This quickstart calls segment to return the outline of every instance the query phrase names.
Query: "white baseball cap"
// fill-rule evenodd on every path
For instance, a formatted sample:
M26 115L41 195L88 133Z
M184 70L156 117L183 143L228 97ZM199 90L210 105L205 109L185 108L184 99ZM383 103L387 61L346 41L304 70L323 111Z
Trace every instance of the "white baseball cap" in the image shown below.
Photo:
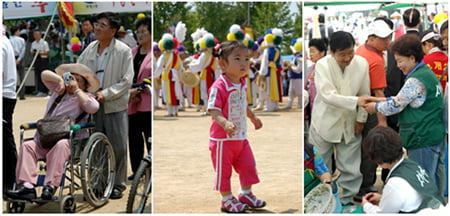
M381 20L377 20L369 24L368 29L368 35L374 35L381 38L385 38L389 36L389 35L393 33L393 31L385 21Z

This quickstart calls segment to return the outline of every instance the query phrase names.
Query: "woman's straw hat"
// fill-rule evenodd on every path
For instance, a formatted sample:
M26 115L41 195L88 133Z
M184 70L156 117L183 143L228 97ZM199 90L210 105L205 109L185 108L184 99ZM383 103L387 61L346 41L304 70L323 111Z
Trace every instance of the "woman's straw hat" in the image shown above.
M88 85L88 86L87 90L90 92L94 92L98 90L100 85L99 81L95 74L86 66L82 64L74 63L72 64L62 64L55 69L56 73L59 75L61 75L67 72L80 75L81 76L87 81Z

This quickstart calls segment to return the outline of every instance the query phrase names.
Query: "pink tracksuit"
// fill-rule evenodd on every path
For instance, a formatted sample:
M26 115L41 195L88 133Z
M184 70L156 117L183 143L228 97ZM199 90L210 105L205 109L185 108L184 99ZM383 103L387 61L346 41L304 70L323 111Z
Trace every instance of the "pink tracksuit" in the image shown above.
M241 185L243 186L255 184L259 182L256 167L256 163L251 148L247 139L246 128L247 130L247 85L245 79L241 78L240 84L233 84L222 74L214 83L210 89L208 105L208 110L215 109L221 111L224 117L235 124L237 127L235 135L231 137L228 136L223 128L212 119L212 124L210 128L210 142L209 147L214 168L216 172L216 180L214 189L221 191L231 191L231 178L233 167L239 175Z

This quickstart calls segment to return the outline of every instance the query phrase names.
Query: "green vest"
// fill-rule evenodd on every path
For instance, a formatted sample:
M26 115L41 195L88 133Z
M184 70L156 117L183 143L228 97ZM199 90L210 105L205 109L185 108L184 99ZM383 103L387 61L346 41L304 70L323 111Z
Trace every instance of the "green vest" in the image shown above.
M422 168L416 163L408 159L404 159L391 173L390 177L399 177L403 179L409 183L420 195L423 199L421 205L413 212L416 212L422 209L427 208L436 209L440 207L440 205L445 205L445 200L440 194L433 180L429 176L423 168Z
M442 118L443 106L443 95L442 88L435 74L431 71L427 65L423 65L418 67L418 68L409 78L413 77L421 81L426 86L426 99L422 106L414 108L409 105L401 112L399 114L399 119L400 135L402 139L404 147L409 150L428 146L432 146L441 143L444 139L445 130Z

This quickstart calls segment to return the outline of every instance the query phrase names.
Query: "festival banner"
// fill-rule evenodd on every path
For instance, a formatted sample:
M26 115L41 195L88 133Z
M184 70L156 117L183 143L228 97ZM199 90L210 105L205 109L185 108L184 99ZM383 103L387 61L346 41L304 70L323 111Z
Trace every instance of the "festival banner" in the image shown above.
M126 1L105 2L101 2L88 1L84 2L72 2L73 7L73 11L75 15L91 15L102 12L109 11L120 13L147 12L151 11L152 5L151 1L138 1L134 2L132 1L124 2ZM54 10L57 6L57 2L32 1L28 2L18 1L2 1L3 7L3 12L4 20L17 19L23 19L36 17L51 16Z
M93 14L106 11L119 12L141 12L150 11L152 7L151 1L144 1L134 2L129 2L73 2L73 6L75 14L80 15Z
M57 5L57 2L51 2L37 1L31 2L15 1L7 2L2 2L3 6L3 14L4 20L13 19L18 19L36 17L51 16L54 10Z

